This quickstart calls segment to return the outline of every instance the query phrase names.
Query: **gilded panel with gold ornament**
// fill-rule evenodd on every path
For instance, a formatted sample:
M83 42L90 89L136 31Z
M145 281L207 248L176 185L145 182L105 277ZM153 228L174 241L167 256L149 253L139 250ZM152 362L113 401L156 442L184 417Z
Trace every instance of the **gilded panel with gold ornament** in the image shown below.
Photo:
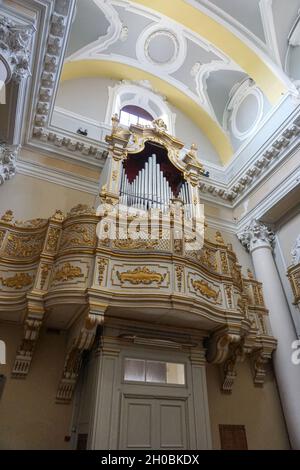
M81 248L94 248L96 244L96 224L88 223L77 223L66 227L63 231L62 237L60 245L60 251L64 251L68 249Z
M170 287L170 275L169 271L166 267L159 264L126 264L122 265L116 263L113 267L111 273L111 282L112 286L117 286L122 288L141 289L139 288L165 289Z
M12 232L10 232L6 239L4 251L4 256L7 256L12 259L19 260L31 259L39 256L42 250L44 240L45 236L45 232L41 233L33 233L27 234Z
M188 288L190 293L197 296L209 301L215 304L222 304L222 293L220 287L220 285L199 276L199 274L191 271L188 275Z
M33 284L35 275L35 271L20 271L14 272L1 270L0 283L0 290L7 291L26 291L30 289Z
M89 270L89 262L82 262L81 259L60 261L54 268L51 281L51 290L55 287L59 286L63 288L66 284L74 284L81 287L86 284L88 276Z

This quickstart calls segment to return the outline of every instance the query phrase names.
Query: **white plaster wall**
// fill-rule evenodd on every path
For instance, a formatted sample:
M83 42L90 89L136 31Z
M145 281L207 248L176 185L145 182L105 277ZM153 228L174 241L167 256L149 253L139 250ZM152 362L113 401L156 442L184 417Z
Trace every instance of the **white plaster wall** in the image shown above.
M0 187L0 217L9 209L13 210L16 220L25 220L37 218L47 218L54 214L57 208L65 213L78 204L85 204L93 206L96 197L87 193L68 188L35 178L17 174L12 180Z
M299 234L300 236L300 205L295 211L291 217L277 229L277 236L280 243L281 249L285 262L286 266L290 266L292 262L291 252L295 244L296 239Z
M184 142L185 146L189 148L192 143L198 144L198 154L201 160L204 160L218 164L221 164L219 155L217 153L212 144L209 140L193 122L183 113L176 108L170 105L172 112L176 114L175 128L176 130L176 137L177 137Z
M108 102L108 86L113 87L118 81L103 78L83 78L61 82L58 91L55 104L56 106L101 123L105 121L105 115ZM186 147L190 147L192 143L198 144L200 158L215 163L220 164L220 159L212 144L209 140L193 122L183 113L169 104L171 111L176 114L175 128L177 137L183 141ZM82 122L80 122L78 127L82 127ZM60 121L58 125L63 125Z
M295 244L296 239L300 232L300 206L293 211L293 215L288 218L279 225L276 231L276 240L274 248L274 257L277 268L285 293L297 335L300 339L300 315L299 308L294 305L294 295L289 281L287 275L287 269L292 263L292 259L291 252Z
M108 102L108 86L114 86L118 81L105 78L82 78L60 82L55 104L70 111L100 122L104 122L107 104Z

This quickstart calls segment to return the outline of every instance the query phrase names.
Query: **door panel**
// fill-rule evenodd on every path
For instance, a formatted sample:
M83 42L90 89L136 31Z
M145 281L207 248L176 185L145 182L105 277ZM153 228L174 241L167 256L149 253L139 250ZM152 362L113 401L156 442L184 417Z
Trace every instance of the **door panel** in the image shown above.
M129 402L127 405L127 434L126 438L127 442L127 448L151 448L151 424L152 404L143 402L139 403Z
M151 398L127 397L123 399L121 411L120 449L187 449L187 417L185 400L171 400L163 398Z
M173 401L165 404L159 403L160 419L160 448L163 449L176 449L174 448L182 449L186 448L186 417L184 406L184 402L177 401Z

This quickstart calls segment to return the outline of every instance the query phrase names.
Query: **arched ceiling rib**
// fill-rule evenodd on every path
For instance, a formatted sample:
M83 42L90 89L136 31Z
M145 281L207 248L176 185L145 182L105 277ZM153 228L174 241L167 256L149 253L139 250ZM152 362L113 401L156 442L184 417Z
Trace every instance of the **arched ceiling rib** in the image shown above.
M265 95L271 105L277 104L285 93L295 89L289 78L267 53L263 46L260 50L255 41L251 42L248 35L244 35L222 16L220 5L230 7L232 0L225 5L218 0L110 0L79 0L81 7L80 19L75 18L74 28L70 35L69 52L62 76L63 80L75 78L94 76L113 78L119 80L149 80L154 88L163 95L176 107L193 120L206 135L217 151L223 163L227 163L233 154L231 138L224 126L223 114L230 95L230 89L240 81L241 77L250 77ZM161 36L154 52L163 56L168 53L160 49L164 40L170 48L169 33L173 38L174 44L178 43L180 51L173 65L172 61L156 65L146 54L147 38L155 36L157 29ZM105 33L97 38L86 27L93 25L97 15L102 28ZM260 15L261 4L265 5L269 0L256 0L256 9L252 6L251 12ZM240 2L237 6L243 19L248 10L243 11ZM76 28L81 31L79 49L76 34ZM153 39L147 52L152 53L151 48L156 43ZM252 15L245 24L253 22ZM97 22L97 32L101 27ZM239 16L234 19L237 25ZM232 7L229 11L233 18ZM107 29L107 20L111 25Z
M101 60L81 60L67 63L64 66L61 79L66 80L89 77L106 77L120 80L124 79L129 80L149 80L154 88L160 91L168 100L172 104L192 119L207 136L210 140L215 148L224 164L230 160L233 152L229 139L218 124L214 121L212 117L192 99L184 93L164 80L141 69L117 62Z
M204 38L214 45L233 60L237 64L253 79L266 95L272 104L276 104L280 98L282 94L288 90L288 80L274 72L275 66L267 65L265 61L252 49L223 25L212 18L200 10L182 0L134 0L134 3L156 11L164 15L181 24L195 33Z

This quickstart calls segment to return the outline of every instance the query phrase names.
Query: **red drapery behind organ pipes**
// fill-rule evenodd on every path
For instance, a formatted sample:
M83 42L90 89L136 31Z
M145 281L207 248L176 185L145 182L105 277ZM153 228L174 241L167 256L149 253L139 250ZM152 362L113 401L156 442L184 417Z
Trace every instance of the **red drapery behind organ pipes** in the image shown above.
M177 197L184 181L181 173L170 161L167 154L167 150L163 147L151 142L146 142L144 150L137 154L129 154L127 159L124 163L124 167L129 183L133 182L141 169L145 168L145 164L150 156L153 154L156 154L157 162L160 166L160 168L169 183L170 186L175 197Z

